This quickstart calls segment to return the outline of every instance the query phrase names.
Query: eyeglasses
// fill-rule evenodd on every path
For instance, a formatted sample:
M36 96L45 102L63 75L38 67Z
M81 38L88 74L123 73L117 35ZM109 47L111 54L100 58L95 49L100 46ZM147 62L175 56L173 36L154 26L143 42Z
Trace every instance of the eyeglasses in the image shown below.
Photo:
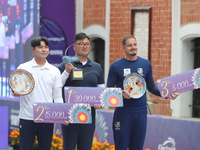
M83 46L89 47L92 45L89 43L77 43L75 44L80 46L81 47L85 47Z

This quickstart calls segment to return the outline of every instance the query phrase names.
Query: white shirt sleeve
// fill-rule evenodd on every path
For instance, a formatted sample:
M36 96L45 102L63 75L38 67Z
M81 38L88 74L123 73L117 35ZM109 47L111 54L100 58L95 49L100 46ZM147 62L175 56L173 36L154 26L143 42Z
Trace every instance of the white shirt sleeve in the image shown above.
M101 87L104 88L105 86L105 84L98 84L97 87Z
M53 97L54 103L63 103L64 102L62 96L62 83L61 79L62 77L58 69L58 73L56 75L55 79L52 93Z
M70 73L69 73L65 70L64 70L61 76L62 81L62 85L63 87L65 83L68 78Z
M54 88L53 92L54 98L54 103L64 103L62 96L62 87L58 87Z

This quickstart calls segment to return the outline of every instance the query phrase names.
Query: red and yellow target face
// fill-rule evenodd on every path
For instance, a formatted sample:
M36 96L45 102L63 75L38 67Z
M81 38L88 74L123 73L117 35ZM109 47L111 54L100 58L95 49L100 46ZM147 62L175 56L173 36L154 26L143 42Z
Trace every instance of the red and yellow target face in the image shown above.
M87 104L83 104L77 103L78 104L74 104L69 111L70 124L71 123L91 123L92 119L91 118L91 106Z
M104 89L100 95L100 99L101 105L111 107L119 107L123 106L122 92L120 88L108 88Z
M84 112L79 112L77 115L78 122L83 123L87 123L88 121L88 114Z
M108 104L111 106L115 107L119 105L120 103L119 98L117 96L113 95L109 97L108 100Z

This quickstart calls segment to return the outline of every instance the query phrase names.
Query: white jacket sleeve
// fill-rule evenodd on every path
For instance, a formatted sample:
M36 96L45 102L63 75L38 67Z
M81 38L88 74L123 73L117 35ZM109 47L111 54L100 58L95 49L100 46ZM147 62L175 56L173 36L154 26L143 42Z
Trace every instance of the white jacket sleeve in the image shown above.
M62 81L62 85L63 87L65 83L69 76L69 73L65 70L64 70L61 76Z

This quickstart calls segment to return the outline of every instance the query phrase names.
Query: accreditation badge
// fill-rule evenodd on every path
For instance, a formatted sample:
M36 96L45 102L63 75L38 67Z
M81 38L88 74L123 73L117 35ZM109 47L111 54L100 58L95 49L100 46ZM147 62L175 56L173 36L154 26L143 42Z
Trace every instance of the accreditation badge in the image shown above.
M131 73L131 69L129 68L124 68L124 76L126 76Z

